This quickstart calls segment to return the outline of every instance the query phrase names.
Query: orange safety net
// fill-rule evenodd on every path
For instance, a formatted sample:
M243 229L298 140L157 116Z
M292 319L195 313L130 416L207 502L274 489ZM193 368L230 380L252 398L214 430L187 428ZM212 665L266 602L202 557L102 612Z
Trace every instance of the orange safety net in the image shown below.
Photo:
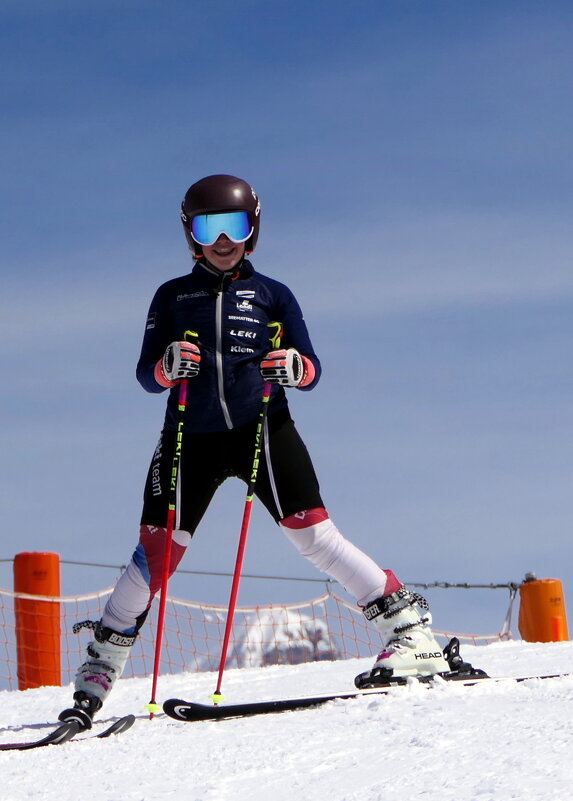
M374 656L380 648L380 639L375 628L366 622L358 608L331 592L302 603L237 608L226 668L239 668ZM218 670L226 616L227 607L167 598L161 669L162 673L209 671ZM76 634L71 631L74 624L84 620L98 621L112 587L89 595L57 598L61 612L61 684L65 685L73 681L75 671L85 658L85 648L93 633L85 629ZM14 609L16 593L0 590L0 689L17 689L18 673ZM148 619L133 648L124 676L145 676L152 673L158 602L156 598ZM490 635L454 634L461 639L475 643L504 639L510 636L506 630ZM437 635L447 639L455 633L435 631ZM38 600L46 600L39 596L33 596Z

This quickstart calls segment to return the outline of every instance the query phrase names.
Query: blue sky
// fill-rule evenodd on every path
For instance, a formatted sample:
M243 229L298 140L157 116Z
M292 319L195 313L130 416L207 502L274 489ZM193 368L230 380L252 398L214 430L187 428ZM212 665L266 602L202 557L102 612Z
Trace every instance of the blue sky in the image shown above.
M158 284L191 268L177 210L188 185L214 171L236 173L254 184L263 202L262 234L253 262L259 270L286 282L299 297L325 372L314 393L292 393L291 410L314 458L328 509L346 536L408 581L519 581L527 570L562 579L573 599L570 340L573 332L571 105L573 9L568 2L381 0L348 3L314 1L100 2L92 6L63 1L5 0L0 11L2 127L0 132L2 277L0 483L5 559L22 550L57 550L64 559L124 564L136 540L143 480L162 422L165 398L146 395L133 378L147 307ZM183 563L186 569L232 571L245 492L241 483L226 482ZM431 594L437 627L494 631L506 611L504 594L439 591ZM245 568L247 572L317 577L259 508L254 513ZM300 600L313 594L313 585L246 583L240 597L246 602ZM226 602L228 582L180 576L171 587L185 598ZM65 570L63 592L101 588L113 578L104 572Z

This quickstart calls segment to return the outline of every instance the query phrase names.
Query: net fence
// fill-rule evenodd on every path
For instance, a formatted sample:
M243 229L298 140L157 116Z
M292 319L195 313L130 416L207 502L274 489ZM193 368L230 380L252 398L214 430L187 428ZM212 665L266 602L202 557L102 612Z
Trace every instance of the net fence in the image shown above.
M226 666L241 668L371 656L379 650L380 639L375 628L366 622L358 608L341 597L330 586L324 594L303 602L275 605L237 607ZM14 607L17 598L43 602L35 605L35 625L42 629L42 614L51 615L57 608L60 620L61 685L72 681L77 667L85 660L85 648L92 634L84 629L75 635L71 628L80 621L99 620L113 586L91 594L57 597L28 596L0 589L0 689L18 689L18 671L17 638ZM176 673L184 671L209 671L218 669L226 619L227 607L169 597L167 601L161 667L161 673ZM145 676L153 672L158 603L156 598L147 621L134 645L124 676ZM500 630L491 634L479 635L433 630L444 643L453 635L476 644L510 638L512 596L507 614Z

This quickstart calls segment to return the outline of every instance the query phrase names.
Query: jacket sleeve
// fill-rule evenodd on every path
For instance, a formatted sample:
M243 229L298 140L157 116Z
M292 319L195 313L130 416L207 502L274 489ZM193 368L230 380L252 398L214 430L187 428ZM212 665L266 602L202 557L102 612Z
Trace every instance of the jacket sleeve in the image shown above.
M149 309L140 357L136 369L136 378L145 390L152 393L162 393L166 388L156 381L154 375L154 369L157 362L163 355L167 347L173 340L170 322L169 306L165 296L164 287L159 287L152 301Z
M280 347L288 348L293 347L312 362L315 370L315 375L313 381L303 387L297 388L304 392L313 389L319 381L321 373L321 365L312 345L300 305L291 291L285 285L279 284L280 289L277 300L277 320L283 324L283 335Z

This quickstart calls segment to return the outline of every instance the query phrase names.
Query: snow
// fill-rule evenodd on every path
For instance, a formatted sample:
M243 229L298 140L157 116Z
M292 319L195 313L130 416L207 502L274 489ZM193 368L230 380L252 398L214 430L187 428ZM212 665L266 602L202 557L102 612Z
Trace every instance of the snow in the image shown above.
M150 722L144 710L151 688L151 679L121 679L104 707L102 718L107 721L132 711L139 716L132 730L116 738L56 746L25 752L2 752L0 801L93 799L97 801L359 801L389 801L419 799L426 801L522 801L567 801L571 797L573 729L573 678L496 684L488 682L468 689L448 683L430 690L418 685L393 690L391 695L332 702L323 707L255 718L187 724L160 715ZM370 668L370 658L344 661L228 670L224 675L223 692L228 702L352 690L354 674ZM462 657L498 677L561 672L573 669L573 642L536 644L512 641L483 646L462 646ZM2 741L30 739L46 732L60 710L71 702L71 687L2 692ZM189 673L160 677L158 698L181 697L206 703L216 686L215 673Z

